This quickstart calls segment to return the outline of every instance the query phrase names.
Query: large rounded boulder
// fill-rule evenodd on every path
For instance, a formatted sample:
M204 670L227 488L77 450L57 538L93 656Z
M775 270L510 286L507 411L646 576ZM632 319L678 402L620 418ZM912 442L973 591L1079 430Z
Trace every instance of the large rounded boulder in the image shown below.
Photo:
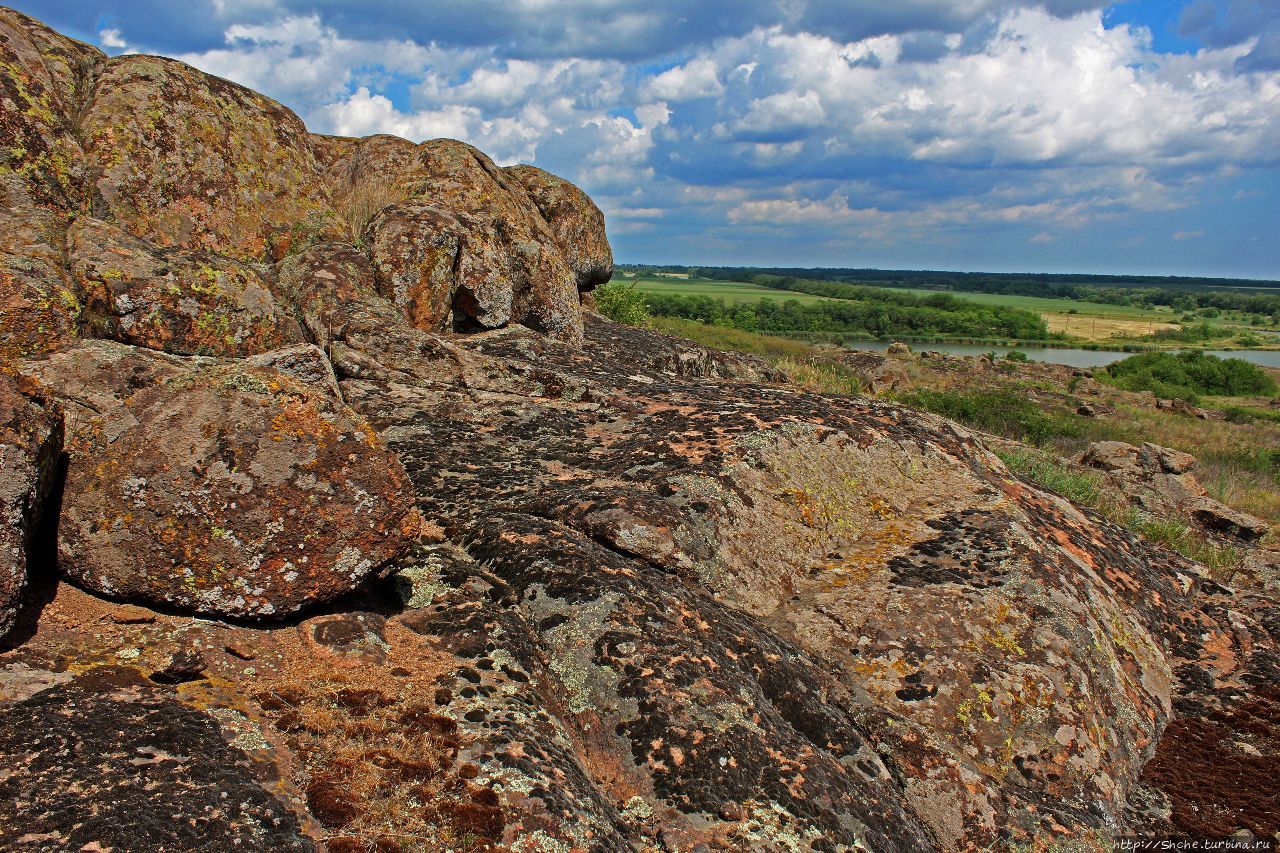
M79 147L71 119L90 68L105 56L95 48L65 37L14 10L0 7L0 141L0 175L17 175L36 202L65 209L77 205L80 198Z
M430 140L417 145L393 137L377 136L346 146L326 142L323 147L331 159L327 180L340 215L371 249L378 292L401 307L412 324L427 331L476 328L491 329L517 322L573 344L582 342L578 277L556 236L523 186L471 145L448 139Z
M101 342L47 359L34 369L68 395L73 412L68 441L70 460L59 532L59 560L63 573L80 585L108 596L219 616L243 618L283 616L352 590L372 569L393 557L416 531L411 489L399 462L369 425L332 395L327 382L306 382L306 372L286 369L299 358L292 351L276 365L268 357L236 362L176 358ZM98 390L98 399L77 405L79 386ZM104 392L116 394L114 405L102 399Z
M95 211L139 237L159 245L211 250L243 261L283 256L290 248L327 232L334 224L305 127L295 114L270 98L175 61L152 56L126 56L110 60L96 81L81 123L86 158L94 174Z
M611 279L614 267L612 252L606 236L604 215L592 199L576 185L560 177L533 166L519 165L505 168L503 173L515 179L528 193L555 236L567 261L577 277L577 286L580 292L587 292Z
M270 284L249 264L207 252L157 248L101 220L83 217L69 229L67 242L72 272L84 297L86 331L91 335L178 354L245 356L304 341L302 330L290 313L276 304Z

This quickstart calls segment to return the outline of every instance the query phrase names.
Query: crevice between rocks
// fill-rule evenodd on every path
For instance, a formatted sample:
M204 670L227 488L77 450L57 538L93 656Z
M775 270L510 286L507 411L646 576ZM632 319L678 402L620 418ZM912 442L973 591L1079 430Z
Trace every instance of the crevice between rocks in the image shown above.
M10 651L24 644L35 634L43 610L53 599L60 581L58 566L58 530L69 460L68 454L62 451L60 439L51 482L35 510L35 521L26 542L27 580L13 626L8 633L0 637L0 652Z

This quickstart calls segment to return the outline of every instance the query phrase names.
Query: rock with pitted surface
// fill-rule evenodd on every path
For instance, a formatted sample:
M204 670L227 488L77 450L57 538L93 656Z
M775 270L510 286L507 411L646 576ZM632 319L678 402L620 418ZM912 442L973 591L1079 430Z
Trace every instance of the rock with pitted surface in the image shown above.
M74 286L63 266L60 247L64 238L62 216L30 203L25 190L14 176L0 176L0 361L53 351L69 345L76 339L80 303Z
M38 545L37 537L51 510L51 501L60 473L60 457L63 439L63 417L60 409L36 383L0 373L0 638L10 631L20 607L30 567Z
M69 228L67 239L71 271L83 296L82 325L84 334L178 354L244 356L304 341L302 330L292 315L277 304L268 282L249 264L205 251L160 250L101 220L82 216Z
M242 749L226 743L215 718L190 707L136 671L120 667L99 667L71 680L53 672L43 673L48 681L17 701L0 701L0 754L8 759L0 779L0 846L7 850L181 850L185 851L254 850L313 851L317 845L302 833L299 818L267 788L272 780L257 778L255 766Z
M585 192L564 179L533 166L520 165L504 168L504 173L515 178L528 192L562 247L565 257L577 277L577 287L580 292L586 292L609 281L613 273L613 257L605 232L604 215Z
M96 344L58 354L24 368L54 384L73 412L67 442L70 459L59 536L60 563L69 578L102 594L195 612L243 618L283 616L350 591L374 568L394 556L415 531L404 472L381 438L319 383L306 383L269 363L174 359L116 345ZM296 353L282 358L296 364Z
M77 210L83 201L83 163L73 119L86 88L91 67L107 58L96 48L61 35L15 10L0 6L0 141L0 177L17 176L36 204Z
M93 175L94 211L135 236L160 246L214 251L239 260L258 261L281 257L292 247L336 231L337 223L320 181L319 169L305 127L295 114L269 98L176 61L157 57L133 55L111 58L99 69L80 121L85 160Z

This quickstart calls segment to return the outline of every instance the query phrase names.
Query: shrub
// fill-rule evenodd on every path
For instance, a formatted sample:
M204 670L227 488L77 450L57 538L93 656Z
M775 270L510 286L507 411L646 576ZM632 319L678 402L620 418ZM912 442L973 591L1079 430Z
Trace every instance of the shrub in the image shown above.
M1016 350L1010 350L1004 355L1004 359L1016 362L1028 362L1028 355L1024 352Z
M1159 352L1143 353L1109 365L1105 372L1117 386L1134 391L1151 390L1159 396L1174 397L1192 402L1197 394L1225 395L1267 394L1276 392L1276 383L1258 366L1240 359L1223 359L1196 351L1174 354Z
M1262 346L1265 342L1264 340L1251 332L1245 332L1238 335L1233 339L1236 344L1246 347L1255 347Z
M640 325L649 317L645 297L631 282L610 282L596 289L594 294L597 306L601 314L616 322L631 325Z
M920 389L900 397L902 402L960 422L979 430L1039 445L1057 437L1071 437L1079 434L1079 428L1069 416L1049 414L1029 398L1011 389L960 391L947 391Z

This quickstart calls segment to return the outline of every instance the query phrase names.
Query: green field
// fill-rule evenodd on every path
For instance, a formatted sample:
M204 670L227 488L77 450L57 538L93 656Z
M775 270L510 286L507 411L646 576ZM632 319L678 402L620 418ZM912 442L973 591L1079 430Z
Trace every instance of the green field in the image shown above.
M1065 334L1076 341L1103 344L1150 340L1149 336L1164 330L1175 330L1182 314L1166 306L1148 308L1032 296L977 293L916 288L884 288L922 296L946 292L961 300L986 305L995 305L1030 310L1042 316L1051 332ZM771 288L745 282L698 278L678 278L620 272L615 274L614 280L631 283L642 293L710 297L732 304L768 299L779 303L794 300L804 304L830 301L829 297ZM1209 321L1223 329L1220 345L1231 345L1233 335L1249 330L1243 319L1224 311L1222 315Z
M1030 296L946 291L960 299L981 304L1000 305L1031 310L1040 313L1064 313L1073 308L1082 315L1168 322L1179 315L1171 309L1165 306L1149 309L1127 306ZM932 295L943 291L927 289L893 288L921 296Z
M722 299L727 303L753 302L762 298L782 302L794 300L803 304L830 301L827 297L772 289L748 283L702 279L687 279L632 277L622 273L616 273L613 280L633 283L640 292L684 296L705 296Z
M724 299L728 304L765 298L781 302L795 300L805 304L829 301L828 297L774 289L744 282L692 278L686 279L643 277L631 277L619 272L614 279L633 283L641 292L685 296L705 296ZM1040 313L1064 313L1073 308L1082 315L1162 322L1168 322L1177 315L1169 309L1148 310L1134 307L1072 301L1028 296L954 292L954 297L979 304L998 305L1027 309ZM886 288L892 292L904 292L922 296L933 295L941 291L926 289Z
M1061 331L1081 340L1103 341L1147 335L1161 328L1171 328L1178 315L1170 309L1162 307L1151 309L1030 296L954 292L956 298L980 304L1005 306L1030 310L1043 316L1052 331ZM768 288L750 283L709 279L636 276L618 273L614 279L633 283L639 291L646 293L719 298L730 304L755 301L762 298L780 302L795 300L805 304L828 301L828 297ZM938 290L890 288L921 296L936 294Z

